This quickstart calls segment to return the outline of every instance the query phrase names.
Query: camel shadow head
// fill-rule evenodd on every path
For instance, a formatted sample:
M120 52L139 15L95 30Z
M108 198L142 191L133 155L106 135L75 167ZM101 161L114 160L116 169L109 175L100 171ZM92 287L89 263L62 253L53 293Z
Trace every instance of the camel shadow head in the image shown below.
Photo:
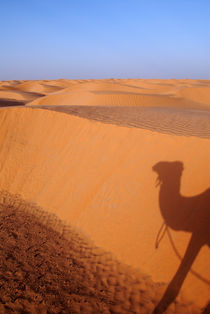
M176 179L180 179L183 171L184 169L183 163L179 161L167 162L169 161L161 161L157 163L152 167L152 170L158 174L156 187L164 182L170 182Z

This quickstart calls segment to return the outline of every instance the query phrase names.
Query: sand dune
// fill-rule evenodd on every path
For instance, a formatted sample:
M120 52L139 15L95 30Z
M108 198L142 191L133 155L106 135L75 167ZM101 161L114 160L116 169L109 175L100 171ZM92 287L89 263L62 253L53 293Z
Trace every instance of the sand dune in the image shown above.
M154 80L153 82L141 80L136 81L134 80L104 81L97 80L99 81L87 81L74 85L59 92L51 94L45 97L33 101L28 105L63 105L108 106L132 106L169 107L209 109L207 96L197 97L197 93L193 99L193 93L190 94L189 88L190 84L183 83L181 84L172 84L168 83L168 84Z
M19 93L15 91L14 92L12 91L4 91L0 90L0 99L8 99L21 100L25 100L25 96L24 98L23 94Z
M207 85L203 87L199 87L193 88L195 87L189 87L182 90L180 90L179 94L184 97L189 99L195 101L202 103L206 103L206 104L210 105L210 98L209 100L210 89L209 85Z
M49 94L65 89L65 88L75 84L66 80L60 80L56 81L16 81L0 82L0 101L3 103L4 100L8 102L10 101L8 100L15 101L22 101L23 103L24 104L29 103L34 100Z
M61 219L79 228L86 234L99 246L105 250L113 253L118 260L151 275L155 282L169 282L180 262L167 236L163 240L158 250L155 247L155 240L163 220L160 212L158 198L159 192L155 185L156 175L151 169L158 161L171 161L178 160L183 162L185 168L182 179L181 193L188 196L197 194L209 187L210 169L208 159L210 151L209 140L195 137L188 137L163 134L140 129L122 127L95 122L69 115L39 109L21 108L0 111L1 127L1 179L0 188L8 191L13 194L20 193L23 198L36 202L51 213L55 213ZM207 302L209 297L209 287L205 280L210 282L209 263L209 251L208 247L203 247L196 259L193 268L203 279L189 273L182 288L186 297L190 298L200 306L204 306ZM190 233L171 231L173 240L179 253L183 255L189 241Z
M209 220L209 190L210 167L209 161L210 151L209 105L207 97L210 81L174 80L112 80L78 80L2 82L0 93L17 93L27 101L27 106L19 108L1 108L0 113L0 168L1 174L0 191L5 190L8 194L0 193L1 221L4 227L1 239L5 238L5 231L8 235L8 245L3 253L6 261L16 245L21 253L25 251L23 236L30 230L40 230L40 238L34 237L32 232L30 238L38 248L42 240L48 237L50 242L38 250L39 255L35 258L33 249L24 259L22 273L16 275L17 263L9 257L9 262L3 262L5 275L4 286L7 292L9 288L5 282L11 284L12 291L17 289L16 282L20 282L27 272L24 267L37 265L41 254L45 266L33 276L28 272L31 283L24 279L28 288L25 301L20 301L21 297L13 304L15 296L4 293L10 309L34 306L36 311L45 310L43 301L48 308L56 303L56 309L62 309L61 294L55 302L54 296L62 291L66 299L71 298L70 307L75 313L100 310L105 313L151 313L163 295L164 291L179 267L187 248L196 257L190 272L183 271L190 265L183 265L180 271L183 282L177 301L172 303L167 313L199 313L210 301L210 272L209 265L210 251L207 245L209 237L206 226ZM199 226L200 230L206 230L200 237L201 244L200 251L196 251L196 243L191 250L188 244L195 229L186 226L190 210L191 226ZM174 217L161 241L162 232L158 233L163 225L164 210L169 207L172 212L169 220ZM69 266L73 275L67 274L64 280L77 282L72 287L67 284L67 290L72 288L73 299L66 294L63 275ZM57 223L58 219L70 226L70 239L63 238L56 233L64 234ZM41 279L43 289L49 288L48 292L39 290L36 283L46 271L47 264L49 269L48 284ZM163 205L159 199L160 189L164 183L169 187L175 182L177 186L167 190ZM32 201L47 211L38 218L34 216ZM101 250L97 258L89 253L96 244ZM105 266L104 256L109 252L111 266ZM197 204L194 212L194 206L180 204L181 194L188 204ZM30 202L17 201L12 195L20 194L22 199ZM84 273L90 279L81 287L79 283L84 281ZM7 106L6 99L2 94L1 104ZM63 257L63 261L54 254L57 250ZM33 93L34 100L30 103L28 94ZM180 172L176 165L183 165L184 169ZM156 187L156 180L158 176L161 185ZM34 96L42 91L46 96ZM46 110L36 107L46 104ZM27 220L28 230L23 224L23 220ZM49 256L54 256L56 262L49 260ZM21 261L16 249L16 260ZM174 167L171 173L168 169L168 165ZM11 272L17 280L11 280ZM112 276L113 283L107 281ZM45 221L45 227L39 225ZM127 266L132 267L129 273ZM41 300L40 306L36 300ZM141 292L141 283L144 288ZM172 99L171 103L166 99Z
M28 81L23 83L16 85L15 88L17 90L28 92L32 92L46 94L62 89L63 88L59 86L55 86L53 85L47 84L43 82L38 82Z
M187 108L205 110L209 110L209 94L210 82L207 80L151 80L138 79L134 80L124 79L120 80L116 79L104 80L65 80L63 79L55 81L19 81L1 82L0 87L0 98L5 98L2 92L14 93L16 101L20 96L21 91L25 101L29 105L58 105L103 106L138 106Z
M36 92L28 91L22 91L17 88L14 88L10 86L9 87L5 86L7 87L2 86L4 87L0 87L0 100L3 105L4 100L5 102L5 106L7 106L7 101L9 104L9 101L19 101L25 104L32 101L33 100L43 96L45 95Z

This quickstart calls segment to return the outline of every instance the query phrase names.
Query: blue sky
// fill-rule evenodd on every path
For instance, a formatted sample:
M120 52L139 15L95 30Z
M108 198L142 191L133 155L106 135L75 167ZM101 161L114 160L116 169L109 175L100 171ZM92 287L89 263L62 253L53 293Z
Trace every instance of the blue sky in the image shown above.
M67 78L71 79L94 78L189 78L210 79L210 0L90 0L0 0L0 33L1 37L0 62L0 80L19 79L50 79Z

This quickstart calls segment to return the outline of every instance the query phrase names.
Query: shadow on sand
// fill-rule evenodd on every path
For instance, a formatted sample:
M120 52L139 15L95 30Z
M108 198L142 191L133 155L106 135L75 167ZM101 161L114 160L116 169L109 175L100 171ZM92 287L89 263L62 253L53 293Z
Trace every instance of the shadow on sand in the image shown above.
M4 107L19 106L23 106L26 104L24 103L26 102L17 100L5 99L0 99L0 107Z
M159 202L160 210L166 226L166 231L168 226L169 227L174 230L179 231L184 231L192 233L189 243L178 269L168 286L161 300L154 310L155 314L163 313L174 300L177 296L187 275L202 246L207 245L210 247L210 230L209 226L210 220L210 188L198 195L190 197L185 197L180 194L180 190L181 178L184 167L181 161L169 162L161 161L154 165L152 169L158 174L158 185L160 185ZM209 285L209 281L201 278L203 280Z

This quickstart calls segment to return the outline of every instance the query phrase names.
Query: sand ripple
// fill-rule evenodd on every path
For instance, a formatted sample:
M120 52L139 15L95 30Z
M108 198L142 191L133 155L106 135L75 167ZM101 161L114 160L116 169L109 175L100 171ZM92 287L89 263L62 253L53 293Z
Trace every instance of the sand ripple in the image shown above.
M99 122L114 124L122 126L140 128L163 133L187 136L196 136L202 138L210 138L210 111L192 110L189 109L185 110L174 108L141 107L113 106L106 107L98 106L39 106L39 108L57 111L66 113L92 120L101 121Z

